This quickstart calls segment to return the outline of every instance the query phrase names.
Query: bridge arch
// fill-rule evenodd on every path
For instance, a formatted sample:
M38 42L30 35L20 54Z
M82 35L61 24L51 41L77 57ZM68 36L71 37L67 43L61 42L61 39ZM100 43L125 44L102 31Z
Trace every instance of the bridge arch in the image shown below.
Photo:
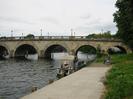
M9 55L10 55L10 51L9 47L5 44L1 43L3 44L0 44L0 47L2 47L6 49Z
M0 58L1 56L7 54L5 55L10 55L10 51L8 46L5 44L0 44Z
M59 44L55 43L57 44L52 44L45 46L44 51L44 58L51 59L51 53L54 52L58 52L56 53L61 52L69 52L68 48L66 48L68 47L62 44Z
M71 51L66 43L56 42L55 43L51 42L49 43L47 43L44 48L44 53L46 51L48 47L55 45L59 45L63 47L68 51L66 52L70 52Z
M121 54L127 54L128 52L128 50L126 46L120 45L115 45L110 47L107 49L107 52L110 54L118 54L116 53Z
M114 46L120 49L123 53L127 53L127 49L125 47L117 45L118 46Z
M74 54L76 55L79 50L84 47L89 47L93 49L96 54L96 47L91 45L92 44L86 44L84 45L80 45L75 48L75 50Z
M38 48L34 43L30 42L31 43L24 42L22 43L17 44L17 45L14 50L13 56L16 57L17 54L22 54L20 56L25 54L26 52L27 51L32 54L36 54L35 53L39 54L39 52Z

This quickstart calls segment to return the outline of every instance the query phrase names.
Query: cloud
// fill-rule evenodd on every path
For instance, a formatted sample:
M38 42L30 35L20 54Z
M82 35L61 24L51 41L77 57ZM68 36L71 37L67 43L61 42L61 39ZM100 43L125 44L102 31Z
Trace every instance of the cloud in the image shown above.
M94 18L92 19L91 19L87 21L86 21L84 25L88 26L92 25L91 26L99 24L102 24L102 19L100 18L95 18L97 19Z
M83 34L84 32L87 36L89 33L98 33L102 32L103 29L103 32L110 31L112 32L110 33L114 33L112 34L116 33L117 29L114 23L108 22L110 23L98 24L92 24L94 25L89 24L85 25L87 24L77 27L76 29L75 27L75 30L80 32L81 30Z
M112 15L115 11L115 9L114 5L116 1L116 0L66 0L0 0L0 32L5 32L5 34L8 30L10 35L10 29L14 29L14 33L16 31L18 34L23 32L24 33L36 32L36 34L40 35L40 28L42 28L45 33L50 32L54 33L57 35L65 35L70 34L70 29L73 28L75 32L79 35L84 35L81 33L92 33L96 32L98 33L102 30L100 29L115 31L116 29L115 25L113 23L113 19Z
M7 17L0 16L0 22L3 22L1 21L6 22L17 23L30 24L34 24L36 23L32 22L22 19L24 18L13 17L9 17L5 16Z
M54 24L58 25L56 24L60 24L59 20L54 17L49 17L51 16L47 17L49 16L43 16L45 17L41 17L40 20L42 22L46 22Z
M79 18L84 19L90 19L91 17L91 15L89 14L87 15L82 16Z

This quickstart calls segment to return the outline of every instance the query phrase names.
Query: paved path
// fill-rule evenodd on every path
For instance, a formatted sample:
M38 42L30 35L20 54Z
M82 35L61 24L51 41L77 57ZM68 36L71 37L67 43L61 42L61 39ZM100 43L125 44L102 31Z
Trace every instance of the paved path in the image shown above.
M92 67L86 67L70 75L59 80L54 82L54 83L47 86L37 91L32 94L26 96L21 99L100 99L101 96L103 92L104 86L101 81L101 79L109 69L109 67L102 64L97 63L95 63L90 66Z

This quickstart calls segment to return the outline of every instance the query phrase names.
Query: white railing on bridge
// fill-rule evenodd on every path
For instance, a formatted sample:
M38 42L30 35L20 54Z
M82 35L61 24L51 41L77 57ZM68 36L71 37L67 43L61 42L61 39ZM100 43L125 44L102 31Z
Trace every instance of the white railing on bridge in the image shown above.
M15 36L13 37L0 37L0 40L70 40L68 39L73 40L112 40L113 42L113 40L117 41L115 40L120 41L119 39L111 38L96 38L98 39L94 38L86 38L86 36L36 36L32 37L20 36Z

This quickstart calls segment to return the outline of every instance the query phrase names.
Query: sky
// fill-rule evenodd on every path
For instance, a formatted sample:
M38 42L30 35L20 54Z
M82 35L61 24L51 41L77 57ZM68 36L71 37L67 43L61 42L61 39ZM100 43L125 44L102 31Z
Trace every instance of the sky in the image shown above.
M33 34L37 36L41 36L41 31L40 31L42 28L42 35L45 36L51 35L52 36L67 36L71 35L71 30L77 36L85 36L89 34L96 33L104 32L107 31L111 31L111 33L116 33L117 29L114 22L113 21L113 14L116 10L115 5L116 0L0 0L0 36L11 36L11 30L13 30L13 36L20 36L29 34Z

